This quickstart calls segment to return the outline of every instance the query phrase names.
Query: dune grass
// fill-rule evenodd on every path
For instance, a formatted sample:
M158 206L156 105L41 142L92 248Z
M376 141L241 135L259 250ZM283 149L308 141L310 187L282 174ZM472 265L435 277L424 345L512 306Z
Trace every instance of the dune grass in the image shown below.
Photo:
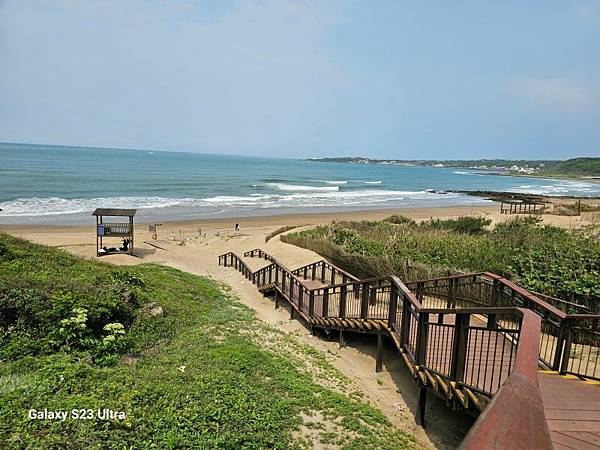
M299 344L295 338L267 326L221 286L210 280L166 267L151 265L120 268L94 261L84 261L57 250L39 246L0 234L0 399L0 447L8 449L34 448L61 449L149 448L264 449L310 448L317 443L332 442L335 447L353 449L382 448L397 449L414 447L413 438L395 429L377 409L362 401L360 392L317 351ZM29 420L28 409L47 410L98 409L107 408L126 412L125 420ZM149 301L161 306L165 314L147 318L144 312ZM123 324L124 335L105 330L106 324ZM128 364L121 360L123 355L134 356ZM85 329L78 326L85 315Z
M278 228L272 232L268 234L265 238L265 243L280 234L291 230L300 227L305 226L303 225L286 225L288 226L283 226Z
M600 297L600 241L597 228L570 230L542 224L537 217L518 218L492 227L487 219L469 217L447 220L433 219L420 223L397 215L382 221L343 222L285 235L281 240L316 251L341 267L361 277L395 274L406 280L426 279L461 272L489 271L508 277L532 290L546 294L597 305Z

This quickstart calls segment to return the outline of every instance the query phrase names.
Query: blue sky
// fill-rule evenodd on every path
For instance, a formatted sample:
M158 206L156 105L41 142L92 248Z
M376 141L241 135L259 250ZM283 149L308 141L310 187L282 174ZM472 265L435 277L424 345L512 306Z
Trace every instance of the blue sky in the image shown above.
M352 155L395 158L559 158L600 155L600 0L546 1L329 1L250 0L246 1L123 0L0 0L0 141L300 157Z

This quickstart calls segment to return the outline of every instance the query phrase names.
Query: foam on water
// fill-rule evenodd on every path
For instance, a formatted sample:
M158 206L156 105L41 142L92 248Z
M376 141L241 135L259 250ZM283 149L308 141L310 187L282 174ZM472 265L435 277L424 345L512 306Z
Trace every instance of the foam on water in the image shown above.
M0 203L4 217L33 216L43 216L65 214L88 213L99 207L109 207L147 209L180 208L190 209L208 207L248 207L263 208L340 206L344 207L356 205L374 205L401 200L435 200L457 198L460 194L449 194L443 195L425 191L374 190L324 191L308 192L300 188L297 192L281 194L251 194L247 196L229 196L223 195L204 198L131 197L89 198L66 199L57 197L41 198L23 198Z
M281 183L268 183L268 187L269 186L273 187L281 191L306 191L325 192L338 191L340 186L332 186L322 187L302 185L297 185Z
M553 180L541 179L539 183L524 184L508 188L507 190L511 192L515 192L542 195L571 195L579 193L584 194L588 193L592 194L594 191L594 185L590 183L567 180Z

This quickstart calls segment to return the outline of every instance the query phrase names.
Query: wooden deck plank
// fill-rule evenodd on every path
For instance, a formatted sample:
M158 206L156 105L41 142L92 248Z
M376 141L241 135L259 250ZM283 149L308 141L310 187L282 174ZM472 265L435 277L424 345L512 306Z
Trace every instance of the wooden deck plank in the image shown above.
M596 421L576 420L559 420L547 419L548 429L551 431L559 431L582 432L597 432L600 428L600 423Z
M596 444L585 441L580 439L579 436L573 436L567 433L553 431L552 430L550 434L555 450L563 448L569 449L580 450L598 450L598 446Z
M600 387L586 383L578 378L565 377L555 373L539 372L538 376L547 422L555 448L571 448L583 450L600 448Z
M588 411L576 409L577 410L561 409L545 409L546 418L549 420L575 420L596 421L600 421L600 410L596 410Z

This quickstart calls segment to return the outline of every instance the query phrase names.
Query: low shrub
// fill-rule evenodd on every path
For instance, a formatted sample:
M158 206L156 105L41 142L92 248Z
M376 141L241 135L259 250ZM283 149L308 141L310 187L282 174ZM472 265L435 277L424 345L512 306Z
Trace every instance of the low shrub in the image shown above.
M0 259L0 359L16 359L29 355L51 354L59 351L88 354L95 360L100 361L114 353L121 353L128 350L132 345L126 332L134 322L137 308L146 301L145 280L133 269L115 268L96 262L79 260L58 250L52 250L0 234L0 247L3 255L20 255L16 257ZM118 345L103 345L103 340L111 332L104 327L111 324L120 324L125 332Z
M490 220L483 218L462 218L446 220L435 219L423 222L416 226L409 221L396 220L397 225L388 220L377 222L344 222L286 235L285 241L316 251L342 268L358 276L378 276L395 274L408 281L445 275L451 273L489 271L508 277L534 291L571 300L582 298L587 302L600 297L600 241L595 228L572 230L546 225L535 215L515 218L489 229Z
M425 226L435 230L448 230L463 234L483 234L491 223L491 220L483 217L468 217L460 217L456 219L448 219L444 220L440 219L433 219L423 224Z

